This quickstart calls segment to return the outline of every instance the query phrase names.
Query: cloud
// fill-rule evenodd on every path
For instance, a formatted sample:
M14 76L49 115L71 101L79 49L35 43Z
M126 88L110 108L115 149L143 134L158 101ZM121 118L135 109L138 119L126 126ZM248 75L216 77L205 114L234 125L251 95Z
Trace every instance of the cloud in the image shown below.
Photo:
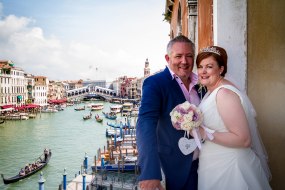
M23 17L18 17L11 15L0 21L0 59L12 59L15 64L15 66L20 67L29 73L36 75L41 75L46 76L52 80L79 79L98 79L112 80L116 78L120 75L126 75L126 69L132 70L132 64L128 66L130 60L135 60L126 50L122 49L107 52L107 51L102 50L93 44L83 43L74 41L66 43L65 44L55 37L45 37L42 29L38 27L34 27L30 26L33 20ZM128 72L134 74L137 72Z
M117 21L112 24L102 25L111 21L106 18L99 23L97 23L85 30L85 25L80 31L78 25L67 24L69 27L65 28L64 21L59 22L58 25L53 25L49 28L59 28L62 33L54 33L45 31L41 26L35 25L38 21L34 18L20 17L13 15L9 15L5 17L0 17L0 55L0 59L12 60L16 66L21 68L29 74L46 76L51 80L74 80L79 79L104 80L111 81L121 76L138 77L142 77L145 59L149 58L151 68L153 68L152 73L164 67L165 63L163 56L164 56L166 43L163 42L167 36L161 33L160 29L151 30L150 28L158 27L153 20L147 18L155 16L152 14L147 14L143 11L136 11L137 15L141 15L140 19L136 19L129 16L124 18L124 22ZM72 33L72 28L76 28L78 33ZM92 15L87 23L92 23ZM2 5L0 2L0 16L1 16ZM98 26L104 28L104 31L99 30ZM131 22L127 24L127 18L130 18ZM63 38L64 33L70 38ZM113 20L120 19L113 16ZM87 22L82 19L82 23Z
M15 66L20 67L29 73L36 75L43 75L53 79L57 79L61 80L68 79L77 79L96 78L103 77L98 70L104 70L109 71L113 68L107 65L109 61L115 61L109 53L101 50L93 44L89 44L77 42L71 42L64 44L58 39L55 37L46 37L40 27L31 27L30 25L33 21L27 18L11 15L0 21L0 59L12 59L15 64ZM122 53L118 52L116 57L122 58ZM93 67L100 68L94 70Z

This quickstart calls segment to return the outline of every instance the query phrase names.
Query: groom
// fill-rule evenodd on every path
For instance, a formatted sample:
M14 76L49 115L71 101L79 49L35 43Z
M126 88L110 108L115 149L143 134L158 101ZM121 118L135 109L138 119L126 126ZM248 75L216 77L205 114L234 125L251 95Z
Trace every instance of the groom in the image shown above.
M186 37L181 35L174 38L168 43L165 58L168 63L167 67L163 71L149 77L144 81L143 85L141 105L138 118L137 127L137 141L139 156L139 164L141 172L139 178L140 189L163 189L160 181L162 180L161 169L165 175L167 190L197 190L198 149L188 155L184 155L178 147L178 142L180 138L184 136L184 131L177 131L172 125L169 114L175 106L186 101L186 100L193 104L198 105L200 102L199 96L194 86L197 84L197 75L192 72L194 61L194 44Z

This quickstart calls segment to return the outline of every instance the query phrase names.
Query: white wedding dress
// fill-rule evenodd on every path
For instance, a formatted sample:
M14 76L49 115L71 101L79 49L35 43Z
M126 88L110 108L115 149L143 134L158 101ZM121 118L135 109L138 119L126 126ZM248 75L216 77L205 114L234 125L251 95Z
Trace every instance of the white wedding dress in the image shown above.
M198 189L201 190L268 190L272 188L269 185L268 178L264 169L263 168L259 158L251 148L231 148L216 144L210 141L206 141L202 145L199 157L198 180ZM216 94L220 88L226 88L235 92L240 98L246 113L249 111L251 105L247 105L246 97L237 89L233 86L229 85L222 85L213 91L211 94L207 93L199 106L204 115L203 125L218 132L228 132L218 112L216 104Z

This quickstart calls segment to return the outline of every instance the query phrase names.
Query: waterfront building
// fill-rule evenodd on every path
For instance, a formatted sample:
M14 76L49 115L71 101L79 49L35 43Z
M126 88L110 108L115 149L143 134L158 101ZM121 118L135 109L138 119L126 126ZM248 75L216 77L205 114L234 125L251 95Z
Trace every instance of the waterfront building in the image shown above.
M128 98L131 99L136 99L137 97L137 78L135 78L131 81L130 82L126 88L127 90Z
M138 78L137 81L137 91L136 98L139 99L141 98L142 94L142 85L145 78L143 76L142 78Z
M83 87L83 80L81 79L79 80L65 81L69 86L69 90L71 90L81 88Z
M28 94L26 78L24 77L24 73L23 69L17 67L13 67L11 70L12 82L12 99L14 104L15 102L17 106L21 106L21 105L25 104L26 100L27 100Z
M36 76L34 77L35 83L35 101L34 103L42 106L47 105L48 100L47 102L48 87L49 81L47 77L43 76Z
M12 100L10 92L11 92L11 69L13 65L13 63L8 62L10 61L5 61L3 60L1 61L0 62L0 78L0 85L1 89L0 96L0 104L1 106L9 104L12 104Z
M48 88L48 94L47 96L48 100L58 100L66 98L66 91L63 83L59 81L49 81Z
M128 90L131 86L131 80L132 82L135 78L136 80L136 77L132 77L122 76L124 77L119 77L119 80L118 78L120 85L120 97L124 98L128 98L129 94L128 95L129 90Z
M110 88L114 90L119 97L133 99L140 99L142 92L142 86L144 79L150 76L150 70L149 63L148 59L145 60L144 71L144 76L140 78L134 77L130 77L124 76L120 77L112 82L110 86Z
M62 81L63 86L66 92L67 91L69 90L69 84L64 81Z
M9 60L2 60L1 62L0 60L1 77L0 82L1 86L0 101L0 105L8 105L19 106L24 104L27 99L28 93L28 91L26 87L26 79L24 76L24 72L21 68L15 67L13 62Z
M35 87L34 76L30 74L25 73L24 75L26 79L26 85L28 93L26 102L27 104L34 103L35 97L34 99L35 95Z

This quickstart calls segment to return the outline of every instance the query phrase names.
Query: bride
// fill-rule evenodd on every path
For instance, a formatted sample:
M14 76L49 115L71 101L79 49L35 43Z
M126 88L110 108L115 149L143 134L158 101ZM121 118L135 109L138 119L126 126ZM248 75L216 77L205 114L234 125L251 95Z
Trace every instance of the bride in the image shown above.
M224 190L228 189L235 190L242 190L246 189L253 190L266 190L271 189L269 182L271 175L267 162L267 155L258 133L255 118L255 112L247 96L243 93L231 82L223 78L227 71L227 53L223 48L216 46L211 46L201 50L197 57L196 61L199 78L200 83L207 88L208 92L204 97L199 107L204 115L203 128L200 129L200 133L205 141L202 146L199 158L198 181L198 189L203 190Z

